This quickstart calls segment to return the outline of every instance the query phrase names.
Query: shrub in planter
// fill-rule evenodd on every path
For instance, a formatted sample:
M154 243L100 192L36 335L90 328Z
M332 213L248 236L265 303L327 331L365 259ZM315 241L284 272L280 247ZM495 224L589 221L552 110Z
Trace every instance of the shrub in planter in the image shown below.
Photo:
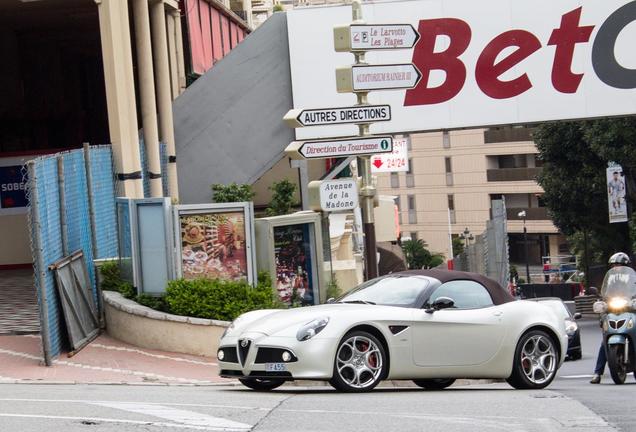
M116 261L111 261L100 265L99 270L102 276L101 285L102 290L119 292L124 297L128 299L134 299L137 294L135 289L132 284L122 279L119 267Z
M231 321L243 313L253 310L278 308L282 305L275 300L271 282L268 276L261 274L256 287L252 287L245 281L231 281L210 279L178 280L169 282L164 300L170 313L194 317Z

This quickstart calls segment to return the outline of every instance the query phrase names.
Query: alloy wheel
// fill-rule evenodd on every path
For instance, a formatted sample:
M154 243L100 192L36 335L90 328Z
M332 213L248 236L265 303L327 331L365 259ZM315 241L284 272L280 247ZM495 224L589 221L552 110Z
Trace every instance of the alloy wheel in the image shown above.
M379 347L376 342L364 336L355 335L342 342L337 352L336 359L336 367L338 375L348 386L358 389L364 389L374 385L380 378L383 367L383 358Z
M556 371L557 359L556 349L552 340L548 337L541 334L537 334L527 339L521 351L521 365L523 372L528 380L534 384L540 385L550 380Z

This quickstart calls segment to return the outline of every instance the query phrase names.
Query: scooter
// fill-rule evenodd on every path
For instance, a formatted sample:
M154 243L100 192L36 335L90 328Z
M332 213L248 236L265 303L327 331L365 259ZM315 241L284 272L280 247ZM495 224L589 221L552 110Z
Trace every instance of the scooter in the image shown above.
M625 266L611 268L605 276L601 293L603 300L596 302L593 306L594 313L600 313L603 332L603 336L610 374L615 384L623 384L628 373L633 372L636 379L636 353L634 349L634 343L636 339L636 271Z

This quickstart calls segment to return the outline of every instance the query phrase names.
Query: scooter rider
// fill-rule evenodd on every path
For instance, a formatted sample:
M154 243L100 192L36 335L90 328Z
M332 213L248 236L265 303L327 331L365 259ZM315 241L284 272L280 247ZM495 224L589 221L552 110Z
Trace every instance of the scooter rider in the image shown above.
M601 378L604 372L607 361L607 355L605 349L605 345L602 341L601 343L597 357L596 365L594 370L594 374L590 382L592 384L598 384L601 382ZM631 261L627 254L622 252L618 252L611 256L609 260L609 265L610 269L615 267L622 266L629 266L631 263Z

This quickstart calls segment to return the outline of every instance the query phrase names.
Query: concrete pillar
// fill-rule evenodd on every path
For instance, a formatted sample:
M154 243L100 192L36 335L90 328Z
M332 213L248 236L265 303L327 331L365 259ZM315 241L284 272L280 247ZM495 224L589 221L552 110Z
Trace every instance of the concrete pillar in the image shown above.
M137 115L136 108L135 94L127 0L95 0L98 8L106 95L110 137L112 145L115 168L118 180L117 195L135 198L143 198L143 186L141 178L141 168L139 148Z
M138 79L140 90L140 99L144 141L148 166L148 174L150 178L150 191L151 197L163 197L163 191L161 177L161 169L158 124L156 106L150 26L148 0L132 0L135 29L135 36L137 52Z
M179 89L177 59L175 29L174 17L171 12L166 15L166 23L168 43L168 54L170 70L171 94L174 101L179 94Z
M175 29L176 50L177 58L177 66L179 86L179 94L183 93L186 88L185 58L183 43L181 21L181 16L179 10L172 10L171 13L174 17Z
M169 194L173 199L178 200L178 187L173 120L170 76L168 54L168 47L166 30L165 9L164 2L160 0L151 4L151 22L153 41L153 52L159 119L160 136L162 141L166 143L168 158L168 164L167 173L162 173L168 176Z

